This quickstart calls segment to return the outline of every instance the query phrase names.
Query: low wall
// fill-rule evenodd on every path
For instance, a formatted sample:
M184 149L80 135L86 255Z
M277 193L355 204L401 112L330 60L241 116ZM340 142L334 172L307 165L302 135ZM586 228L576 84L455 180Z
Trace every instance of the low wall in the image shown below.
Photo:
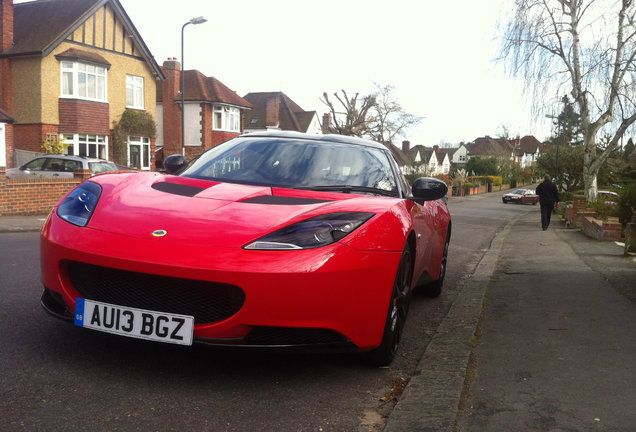
M0 167L0 216L19 215L36 215L49 213L58 201L63 197L73 188L92 175L89 171L79 171L75 173L75 177L71 179L29 179L11 180L6 178L6 167Z
M583 232L587 235L598 240L617 241L621 239L621 225L617 218L609 216L607 221L601 221L589 216L583 217Z

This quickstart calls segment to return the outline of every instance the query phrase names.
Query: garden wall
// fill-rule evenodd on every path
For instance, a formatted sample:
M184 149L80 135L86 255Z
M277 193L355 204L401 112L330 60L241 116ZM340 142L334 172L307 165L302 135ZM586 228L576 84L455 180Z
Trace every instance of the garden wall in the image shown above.
M58 201L68 193L73 188L83 181L91 176L91 171L77 171L74 178L70 179L15 179L11 180L6 178L6 167L0 167L0 216L19 215L31 215L48 214Z

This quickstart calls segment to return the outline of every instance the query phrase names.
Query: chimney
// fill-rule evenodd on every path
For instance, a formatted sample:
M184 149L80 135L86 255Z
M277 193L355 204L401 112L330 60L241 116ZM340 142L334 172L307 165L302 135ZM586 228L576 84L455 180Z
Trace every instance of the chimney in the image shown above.
M279 112L280 100L278 95L275 95L267 99L266 103L265 112L265 123L266 127L272 127L277 128L279 125Z
M163 64L161 68L166 78L163 82L158 81L157 86L157 102L162 102L163 116L163 133L164 155L167 156L172 154L181 153L181 113L180 94L181 66L179 61L174 57L169 57Z
M435 153L437 154L439 150L439 145L434 145L433 148Z
M410 149L410 141L406 140L402 142L402 151L406 152L407 151Z
M176 57L171 57L164 61L163 64L163 69L166 70L181 70L181 66L179 60L178 62Z
M0 52L4 51L12 45L14 41L14 11L13 0L0 0Z
M324 129L329 130L331 127L331 114L329 113L324 113L322 119L322 126Z

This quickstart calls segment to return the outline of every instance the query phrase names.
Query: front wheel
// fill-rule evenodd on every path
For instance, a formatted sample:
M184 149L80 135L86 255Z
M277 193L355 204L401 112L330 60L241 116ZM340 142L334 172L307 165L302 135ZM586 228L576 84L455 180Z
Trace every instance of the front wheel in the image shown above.
M397 272L393 286L382 339L380 346L368 353L369 359L375 366L385 366L389 365L395 356L398 348L409 307L411 294L412 264L412 253L410 248L407 244L402 253Z
M447 258L450 240L450 227L449 227L444 246L442 258L440 266L440 271L439 278L428 285L424 286L423 292L430 297L438 297L441 293L445 277L446 270L447 266Z

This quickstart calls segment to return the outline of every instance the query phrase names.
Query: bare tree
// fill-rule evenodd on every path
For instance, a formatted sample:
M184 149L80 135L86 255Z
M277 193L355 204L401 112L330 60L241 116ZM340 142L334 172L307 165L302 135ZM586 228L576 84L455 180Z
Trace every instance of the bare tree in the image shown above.
M328 94L324 91L321 101L329 107L332 116L333 126L338 134L345 135L362 137L366 134L373 119L369 112L375 106L375 95L361 96L357 92L353 97L349 97L345 90L341 90L341 94L335 93L333 95L339 103L337 110L334 101L330 100Z
M398 135L404 136L405 130L420 123L423 118L407 113L393 95L394 87L390 85L383 86L376 84L377 91L369 95L361 96L357 92L353 97L349 97L346 91L342 90L338 93L334 93L335 101L331 100L325 91L321 100L329 107L336 132L343 135L350 135L368 138L389 146Z
M421 122L423 118L407 113L393 95L394 90L394 86L388 85L383 86L376 83L376 87L378 91L375 96L376 102L374 109L375 114L374 119L371 123L368 135L375 141L388 145L392 143L397 136L403 136L406 129L417 125Z
M511 66L512 75L524 77L527 85L533 92L534 108L537 115L545 114L549 107L545 103L545 94L556 94L550 104L556 105L566 91L570 93L579 111L584 141L583 173L586 199L596 201L598 172L627 129L636 121L636 84L634 80L636 48L636 29L634 0L515 0L514 16L504 29L500 60ZM603 152L597 150L596 141L599 131L611 129L612 139Z

